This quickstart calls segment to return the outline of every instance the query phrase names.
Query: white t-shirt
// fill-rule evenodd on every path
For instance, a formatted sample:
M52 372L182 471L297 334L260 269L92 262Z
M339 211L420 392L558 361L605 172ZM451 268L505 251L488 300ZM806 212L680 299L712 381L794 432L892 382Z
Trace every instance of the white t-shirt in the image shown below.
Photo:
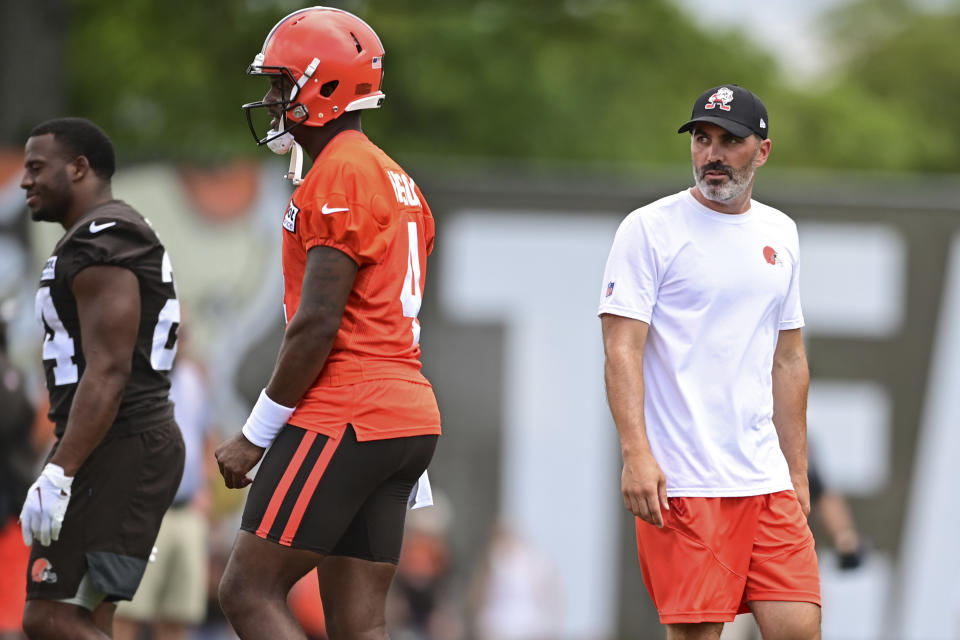
M688 190L657 201L628 215L618 229L605 269L599 313L638 319L650 325L644 356L645 418L647 434L653 454L665 474L669 496L747 496L792 489L789 472L772 419L772 364L779 331L804 326L799 296L798 236L795 223L782 212L752 200L748 212L733 215L720 213L700 204Z

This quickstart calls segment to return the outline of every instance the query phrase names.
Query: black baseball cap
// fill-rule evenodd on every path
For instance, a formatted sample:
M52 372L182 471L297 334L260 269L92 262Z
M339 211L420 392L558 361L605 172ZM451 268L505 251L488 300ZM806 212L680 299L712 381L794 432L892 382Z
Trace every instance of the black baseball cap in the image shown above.
M708 89L694 103L691 119L678 129L678 134L692 130L697 122L706 122L718 125L738 137L747 137L753 133L765 140L769 135L769 122L766 108L758 97L749 90L734 84L727 84Z

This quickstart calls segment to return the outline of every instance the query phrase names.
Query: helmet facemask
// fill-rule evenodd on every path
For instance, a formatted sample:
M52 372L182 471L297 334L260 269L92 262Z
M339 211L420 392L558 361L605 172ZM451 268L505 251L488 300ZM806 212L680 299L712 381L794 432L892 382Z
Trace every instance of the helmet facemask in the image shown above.
M274 152L282 155L288 152L294 143L291 131L308 120L310 115L307 106L296 100L303 84L298 83L293 72L288 67L262 66L262 52L248 68L247 74L281 79L280 99L270 101L262 100L241 105L245 112L250 131L258 145L266 145ZM256 109L266 109L266 114L269 120L266 125L254 123L254 118ZM302 74L302 83L309 79L309 75ZM275 127L271 127L273 118L279 119ZM316 62L309 71L312 75ZM260 132L268 130L262 138ZM289 86L289 95L285 95Z

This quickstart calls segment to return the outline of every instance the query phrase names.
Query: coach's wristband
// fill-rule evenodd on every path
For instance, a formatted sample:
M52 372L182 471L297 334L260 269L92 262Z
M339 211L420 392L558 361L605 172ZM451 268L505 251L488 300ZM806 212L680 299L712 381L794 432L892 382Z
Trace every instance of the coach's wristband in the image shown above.
M261 393L242 429L242 433L247 440L259 447L268 448L274 439L293 413L295 409L278 404L268 397L264 388Z

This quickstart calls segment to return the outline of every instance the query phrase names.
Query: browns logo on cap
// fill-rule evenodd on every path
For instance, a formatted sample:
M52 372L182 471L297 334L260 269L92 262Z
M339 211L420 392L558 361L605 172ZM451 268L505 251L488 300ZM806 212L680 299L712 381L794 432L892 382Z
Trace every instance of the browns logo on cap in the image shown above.
M725 84L706 90L694 103L691 119L678 129L678 134L692 130L697 122L706 122L718 125L738 137L747 137L754 134L765 140L769 134L769 120L766 108L760 99L747 89L734 84Z

